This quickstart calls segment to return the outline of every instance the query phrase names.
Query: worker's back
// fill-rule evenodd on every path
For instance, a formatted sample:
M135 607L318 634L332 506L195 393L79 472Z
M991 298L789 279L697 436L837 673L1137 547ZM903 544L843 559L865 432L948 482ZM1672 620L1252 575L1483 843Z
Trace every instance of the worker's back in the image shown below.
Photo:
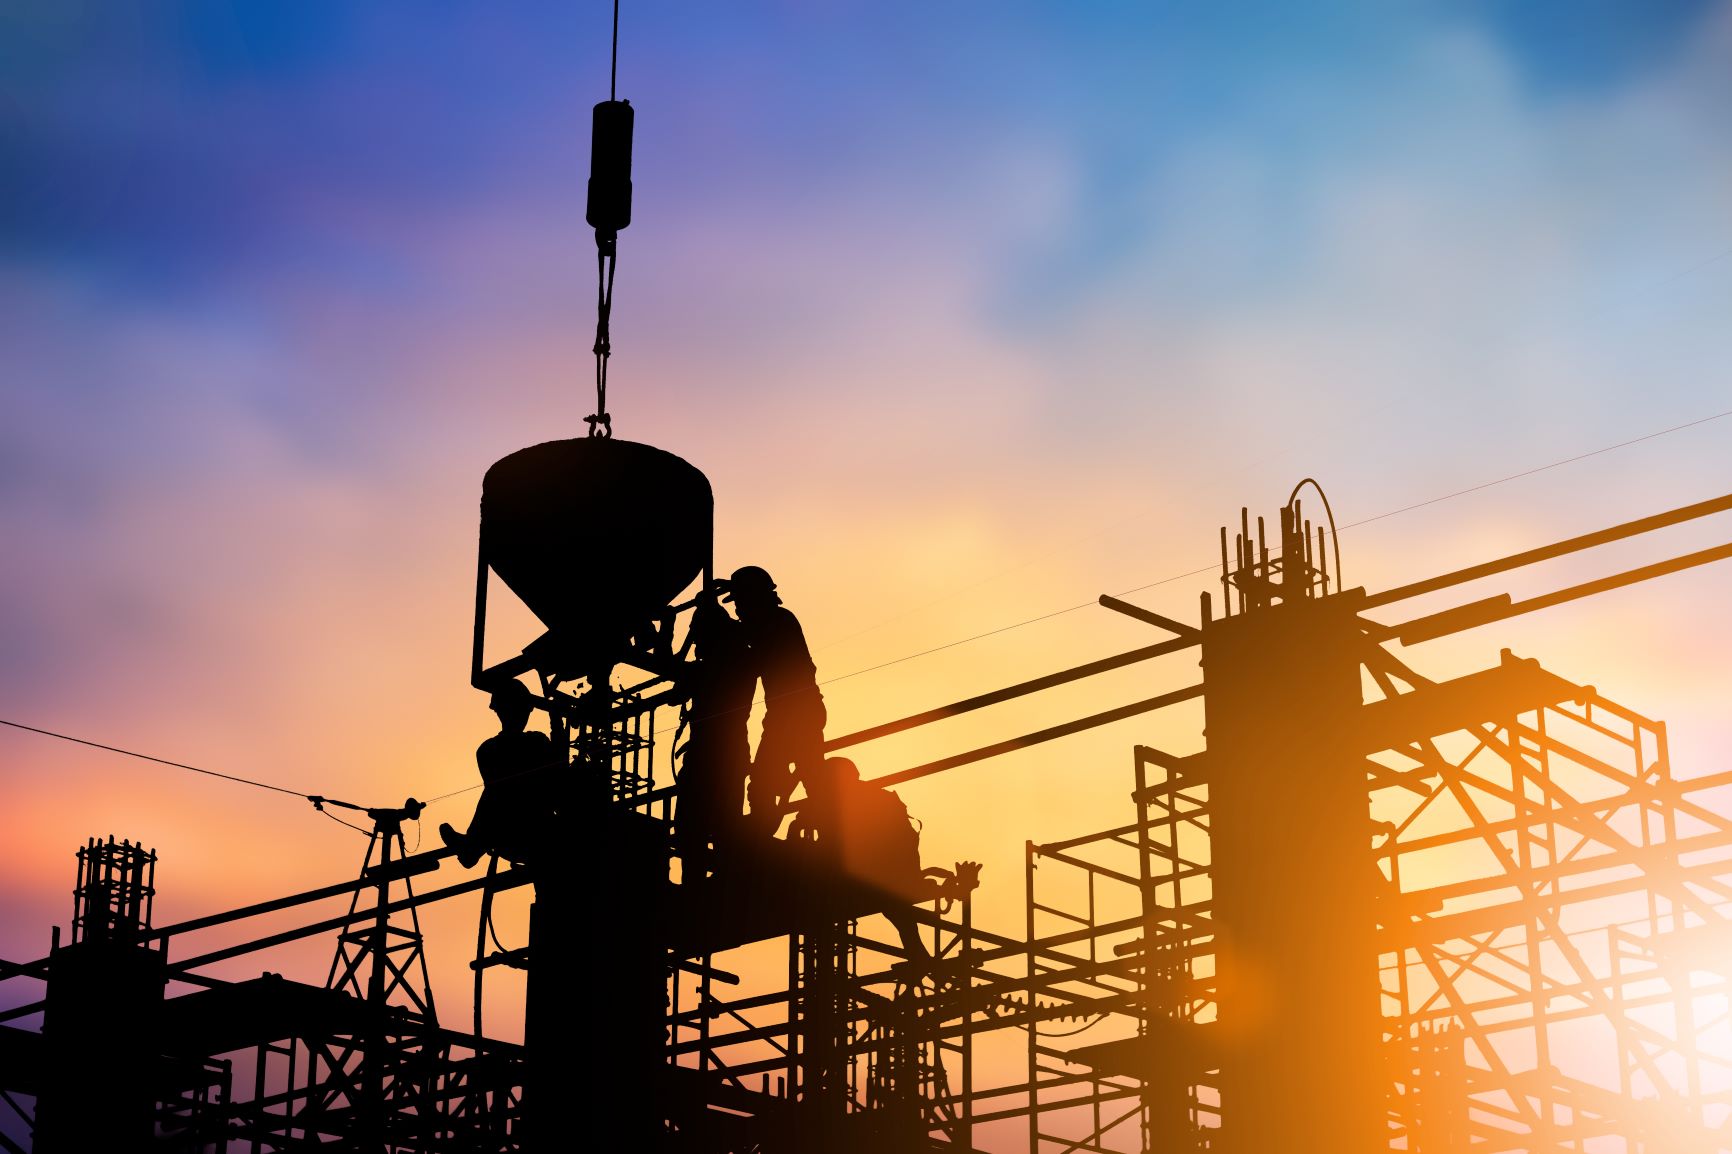
M497 734L483 741L477 750L476 759L480 775L501 811L516 821L557 805L556 788L562 776L559 772L563 761L546 734L532 730Z
M726 716L731 724L739 713L738 724L744 725L744 715L749 713L754 695L757 671L752 656L745 627L713 604L700 608L693 624L699 659L688 677L695 720Z
M790 704L793 698L817 696L816 668L800 623L792 612L779 604L758 609L740 619L758 674L762 679L767 708L772 710Z
M478 747L476 755L477 766L483 779L489 786L518 781L537 770L552 766L556 760L552 744L547 735L533 730L503 732L488 738Z
M881 787L865 783L853 783L840 798L836 813L839 863L847 874L911 901L920 888L919 834L906 808L897 795Z

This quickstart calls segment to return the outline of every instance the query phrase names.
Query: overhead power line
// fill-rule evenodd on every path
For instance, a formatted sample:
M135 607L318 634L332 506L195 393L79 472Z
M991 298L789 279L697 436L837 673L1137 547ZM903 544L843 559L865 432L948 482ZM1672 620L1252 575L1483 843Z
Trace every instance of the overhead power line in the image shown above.
M1360 527L1532 476L1732 416L1730 409L1503 476L1390 510L1341 526L1337 532ZM1098 605L1098 599L1092 599L1057 609L833 677L819 683L827 685L891 667ZM1177 581L1215 571L1219 563L1212 562L1199 568L1161 578L1114 594L1123 597Z
M312 796L302 791L234 774L217 771L114 746L8 720L0 719L2 725L73 743L228 781L295 797L304 800Z

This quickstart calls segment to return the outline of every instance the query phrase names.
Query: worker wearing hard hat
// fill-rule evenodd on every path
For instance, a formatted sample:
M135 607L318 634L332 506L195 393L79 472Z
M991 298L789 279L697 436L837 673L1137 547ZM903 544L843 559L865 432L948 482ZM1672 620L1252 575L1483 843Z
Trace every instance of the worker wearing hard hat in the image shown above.
M752 763L748 724L757 679L742 625L720 607L711 588L697 598L689 634L698 659L683 679L690 693L689 732L680 772L675 828L686 880L702 879L724 854L711 854L736 842L743 826L744 785Z
M751 808L750 827L764 836L773 836L780 826L786 803L801 775L822 765L825 706L816 682L816 670L799 621L782 603L770 574L758 566L744 566L716 585L734 605L753 668L762 682L765 704L762 734L752 764L747 793Z
M937 901L940 914L948 910L951 902L963 900L977 887L981 866L976 862L957 862L954 869L920 865L920 831L897 794L876 782L862 781L857 764L845 757L829 757L816 770L803 776L807 796L790 828L789 841L804 850L820 868L837 872L877 899L870 907L882 913L897 931L909 966L922 970L930 960L930 952L921 939L914 906L929 901Z
M475 758L485 786L467 831L460 833L447 822L438 827L443 842L455 850L460 864L473 867L486 853L497 853L510 860L523 860L533 849L537 833L550 812L556 771L564 762L547 735L525 728L534 707L534 696L522 682L509 678L498 683L491 696L490 707L499 718L501 732L480 743Z
M896 929L910 961L923 961L929 954L920 936L911 905L935 896L937 891L921 869L918 830L897 795L883 787L861 781L857 765L846 757L832 757L804 776L807 798L790 829L790 841L813 848L822 864L877 892L883 898L880 910Z

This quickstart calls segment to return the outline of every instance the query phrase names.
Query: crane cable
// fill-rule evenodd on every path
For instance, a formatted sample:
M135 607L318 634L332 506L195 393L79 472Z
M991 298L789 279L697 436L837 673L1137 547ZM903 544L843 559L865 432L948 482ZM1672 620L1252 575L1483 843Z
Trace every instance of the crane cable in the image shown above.
M616 242L610 241L604 245L598 243L598 290L596 339L593 350L595 356L596 412L584 419L589 426L589 436L607 438L612 436L611 414L607 410L607 382L608 362L611 351L610 324L611 303L617 247Z
M619 0L613 4L612 44L609 99L594 106L592 120L592 149L586 220L595 229L598 274L596 335L593 350L595 357L596 411L585 419L591 437L612 437L611 415L607 407L607 381L611 343L610 323L619 231L630 224L631 188L630 173L633 114L629 101L617 100Z

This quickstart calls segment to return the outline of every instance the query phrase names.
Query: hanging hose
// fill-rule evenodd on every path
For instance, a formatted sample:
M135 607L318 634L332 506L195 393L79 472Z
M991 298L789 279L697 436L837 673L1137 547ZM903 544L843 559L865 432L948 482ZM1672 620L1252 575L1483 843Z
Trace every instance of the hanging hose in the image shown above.
M1332 544L1335 563L1335 580L1337 589L1344 589L1345 585L1342 576L1338 532L1330 503L1320 484L1314 478L1306 477L1297 484L1290 495L1287 505L1290 509L1296 501L1301 490L1308 485L1315 489L1322 501L1329 526L1330 540Z
M485 883L483 887L478 926L476 955L474 966L473 1015L474 1047L478 1055L481 1051L485 1040L483 1006L484 982L487 941L491 930L494 881L498 865L498 855L490 855Z

